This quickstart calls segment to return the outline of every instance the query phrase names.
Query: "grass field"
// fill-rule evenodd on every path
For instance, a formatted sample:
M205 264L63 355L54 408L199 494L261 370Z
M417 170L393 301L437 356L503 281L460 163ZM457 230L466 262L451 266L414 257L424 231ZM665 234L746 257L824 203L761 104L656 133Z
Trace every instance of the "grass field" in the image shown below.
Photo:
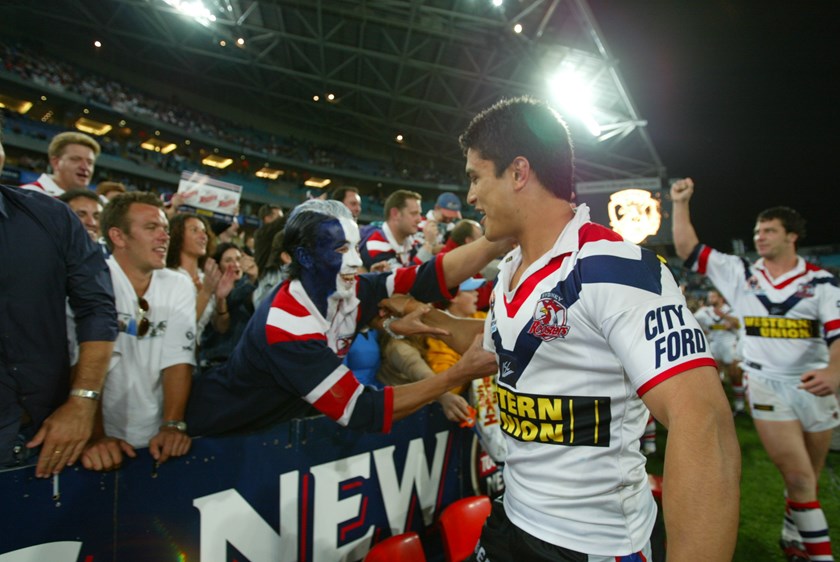
M778 472L765 453L749 416L737 416L736 427L742 452L742 471L739 532L734 561L741 562L783 561L784 558L778 545L784 508L783 491L783 482ZM840 452L831 452L820 480L820 500L830 528L834 557L840 559ZM658 452L648 458L648 473L661 474L668 431L659 426L657 438Z

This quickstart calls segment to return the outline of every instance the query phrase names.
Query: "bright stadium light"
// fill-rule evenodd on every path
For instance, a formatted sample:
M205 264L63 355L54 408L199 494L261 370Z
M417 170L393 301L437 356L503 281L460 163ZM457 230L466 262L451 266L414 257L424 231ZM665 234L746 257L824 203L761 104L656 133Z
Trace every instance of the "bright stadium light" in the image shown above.
M549 92L563 109L566 115L580 120L592 135L598 137L601 133L601 128L593 116L593 107L591 89L578 74L567 70L559 73L548 80Z
M162 0L167 4L171 6L183 14L195 20L202 25L207 26L212 22L215 22L216 18L203 4L200 0Z

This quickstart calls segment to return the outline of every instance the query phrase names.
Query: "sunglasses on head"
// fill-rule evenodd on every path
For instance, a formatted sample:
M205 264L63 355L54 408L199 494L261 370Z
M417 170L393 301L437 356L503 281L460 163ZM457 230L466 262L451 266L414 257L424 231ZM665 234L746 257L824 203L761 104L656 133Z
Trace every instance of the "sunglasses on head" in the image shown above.
M137 337L143 337L148 333L150 326L150 321L147 315L150 309L149 304L143 297L138 299L138 310Z

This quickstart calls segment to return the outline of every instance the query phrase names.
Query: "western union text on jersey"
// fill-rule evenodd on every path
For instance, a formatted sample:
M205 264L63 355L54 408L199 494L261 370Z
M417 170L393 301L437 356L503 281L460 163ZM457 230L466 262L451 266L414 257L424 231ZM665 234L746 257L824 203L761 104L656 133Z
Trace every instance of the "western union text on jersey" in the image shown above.
M521 441L572 446L594 446L605 447L609 445L609 431L611 418L609 397L573 396L546 396L516 393L501 387L498 390L500 416L502 430L514 438Z
M744 317L744 322L745 330L747 335L767 338L782 338L793 339L812 338L819 337L820 332L819 321L811 319L796 319L777 317L749 317Z

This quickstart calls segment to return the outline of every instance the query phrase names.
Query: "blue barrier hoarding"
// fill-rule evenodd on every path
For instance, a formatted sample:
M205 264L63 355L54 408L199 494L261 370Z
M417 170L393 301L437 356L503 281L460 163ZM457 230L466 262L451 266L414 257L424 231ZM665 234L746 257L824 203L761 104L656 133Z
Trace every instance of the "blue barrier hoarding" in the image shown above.
M325 417L295 420L256 434L195 440L189 454L156 467L146 449L139 450L138 459L129 459L119 471L101 474L74 467L63 472L56 481L35 478L33 466L0 472L0 497L4 498L0 543L0 562L84 562L133 561L267 562L271 561L330 562L360 560L375 541L410 529L428 537L439 511L454 500L470 493L468 467L474 434L449 423L435 404L395 424L389 435L361 433L344 429Z

